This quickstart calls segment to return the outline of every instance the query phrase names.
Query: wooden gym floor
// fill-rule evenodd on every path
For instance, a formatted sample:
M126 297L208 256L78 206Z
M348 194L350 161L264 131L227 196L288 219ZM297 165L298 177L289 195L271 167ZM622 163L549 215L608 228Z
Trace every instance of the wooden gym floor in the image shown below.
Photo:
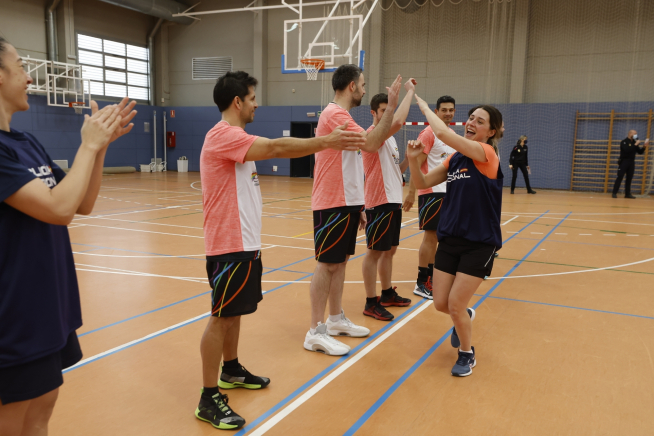
M493 276L482 284L472 302L478 307L472 335L479 363L470 377L459 379L449 375L457 353L449 346L450 319L412 293L421 238L416 209L404 214L400 248L395 258L393 278L400 294L414 301L408 308L390 308L397 318L389 324L363 316L364 296L360 266L365 249L363 238L347 268L343 305L349 318L372 329L369 339L343 338L354 350L341 358L305 351L301 345L309 325L309 285L314 267L310 202L312 180L262 176L264 297L257 312L242 319L239 359L253 373L270 377L272 385L261 391L236 390L228 392L231 407L248 421L247 427L236 434L303 435L585 435L652 434L654 419L654 200L613 199L607 194L541 191L533 197L520 188L513 197L505 189L502 227L505 244L494 264ZM81 289L84 325L78 332L86 360L67 372L51 424L51 435L207 435L221 432L193 417L202 385L199 345L211 304L205 270L199 173L170 173L107 175L92 217L78 217L69 225Z

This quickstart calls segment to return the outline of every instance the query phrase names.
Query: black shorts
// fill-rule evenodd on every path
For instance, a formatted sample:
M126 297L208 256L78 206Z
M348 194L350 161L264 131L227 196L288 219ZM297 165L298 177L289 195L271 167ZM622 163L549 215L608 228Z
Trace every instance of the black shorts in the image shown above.
M398 246L399 244L402 215L401 205L397 204L386 204L370 209L366 209L366 217L367 221L366 228L366 232L367 248L372 250L381 251L389 251L394 246Z
M33 361L5 368L0 368L0 400L3 405L11 403L35 399L60 387L63 383L63 370L79 362L82 358L82 353L76 332L72 331L69 335L65 346L61 350Z
M313 211L314 235L315 257L317 261L325 263L341 263L346 261L347 255L353 255L355 252L357 234L360 218L360 214L363 210L362 206L350 207L337 208Z
M452 237L448 237L439 242L435 258L434 268L449 274L454 275L458 272L481 278L491 275L496 247L492 245L476 242L472 242L462 238Z
M427 194L419 195L418 199L419 205L419 226L420 230L431 230L436 231L440 220L440 213L443 202L443 198L445 197L445 193L433 193Z
M211 315L218 317L230 317L244 315L255 312L259 302L263 299L261 286L262 270L261 251L249 251L247 252L232 253L216 256L207 256L206 269L212 291L212 304Z

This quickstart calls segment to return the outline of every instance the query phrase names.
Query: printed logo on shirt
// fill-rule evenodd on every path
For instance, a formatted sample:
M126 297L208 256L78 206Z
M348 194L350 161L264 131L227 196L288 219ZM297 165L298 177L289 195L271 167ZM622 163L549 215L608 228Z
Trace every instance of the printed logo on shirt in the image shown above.
M447 152L443 152L440 156L441 159L445 159L449 156Z
M47 165L43 165L35 169L33 168L29 168L29 171L42 181L44 184L50 188L52 188L57 185L57 183L52 171L51 167Z
M397 144L394 148L394 150L391 154L395 164L398 165L400 164L399 154L399 150L397 146Z
M357 152L358 157L362 158L362 154L361 149L357 149L356 154Z
M260 184L259 185L258 173L256 172L252 172L251 177L252 183L253 181L254 186L259 186Z
M470 176L465 173L469 170L465 169L458 170L452 174L448 173L448 178L447 183L452 182L456 180L467 178L471 178Z

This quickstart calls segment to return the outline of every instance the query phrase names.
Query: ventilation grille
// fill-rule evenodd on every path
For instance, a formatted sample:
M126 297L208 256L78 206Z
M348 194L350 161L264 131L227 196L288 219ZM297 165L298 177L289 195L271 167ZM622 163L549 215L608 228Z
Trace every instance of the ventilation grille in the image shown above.
M198 80L217 79L226 73L232 70L232 57L206 57L202 58L192 58L192 80Z

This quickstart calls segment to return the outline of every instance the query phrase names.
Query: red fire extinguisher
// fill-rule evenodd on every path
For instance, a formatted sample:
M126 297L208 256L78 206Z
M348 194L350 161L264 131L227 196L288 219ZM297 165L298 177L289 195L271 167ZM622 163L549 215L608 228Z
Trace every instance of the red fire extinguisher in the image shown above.
M166 143L167 147L171 148L175 148L176 146L176 137L175 132L166 132Z

